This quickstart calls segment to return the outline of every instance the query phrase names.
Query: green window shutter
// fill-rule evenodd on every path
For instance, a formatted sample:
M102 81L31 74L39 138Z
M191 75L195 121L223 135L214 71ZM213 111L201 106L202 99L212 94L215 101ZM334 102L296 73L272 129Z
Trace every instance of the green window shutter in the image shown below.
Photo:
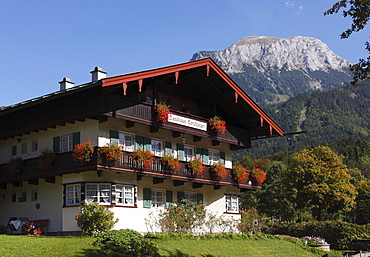
M143 191L143 207L146 208L150 208L152 204L151 193L151 189L147 188L144 188Z
M165 143L165 154L170 155L172 154L172 143L167 141Z
M81 140L80 142L80 132L75 132L75 134L74 132L72 136L73 144L73 149L75 145L80 144Z
M197 203L203 203L203 194L198 193L196 197L197 197L197 201L196 199Z
M119 143L119 132L117 131L112 131L111 129L110 134L110 143L120 144Z
M144 150L151 150L151 139L147 137L145 137L143 138L144 146Z
M203 149L203 157L202 155L203 160L203 164L208 165L209 161L209 156L208 149Z
M225 163L225 152L220 152L220 161L221 163Z
M58 136L56 137L54 137L53 140L53 152L56 153L60 153L60 137Z
M177 200L180 201L183 199L185 199L185 193L180 191L178 191L177 194Z
M196 152L195 155L196 153L196 158L202 158L203 152L203 148L196 148Z
M144 149L144 144L143 137L141 136L136 135L135 137L136 149L137 150L138 148L143 149Z
M166 192L166 208L168 208L173 205L173 192L168 190Z
M178 158L180 161L184 161L184 145L180 144L177 144L177 154Z

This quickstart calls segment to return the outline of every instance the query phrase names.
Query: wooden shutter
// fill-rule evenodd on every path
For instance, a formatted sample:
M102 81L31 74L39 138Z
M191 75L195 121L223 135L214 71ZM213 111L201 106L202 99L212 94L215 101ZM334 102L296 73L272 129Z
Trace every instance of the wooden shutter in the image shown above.
M196 148L195 154L196 158L202 158L203 154L203 148Z
M56 137L54 137L53 140L53 152L57 154L58 153L60 153L60 137L58 136Z
M183 199L185 199L185 193L180 191L178 191L177 194L177 200L180 201Z
M184 159L184 145L180 144L177 144L177 156L180 161L184 161L185 157Z
M136 135L135 138L136 148L135 148L136 150L140 148L140 149L144 149L144 144L143 137L141 136Z
M112 131L111 129L110 134L110 143L120 144L119 143L119 132L117 131Z
M143 207L146 208L150 208L152 205L151 193L151 189L147 188L144 188L143 191Z
M147 137L144 137L143 140L144 146L144 150L151 150L151 139Z
M165 154L167 155L171 155L172 153L172 143L167 141L165 143Z
M196 199L197 203L203 203L203 194L198 193L196 196Z
M168 208L173 205L173 192L169 190L167 190L166 193L166 208Z
M72 139L73 148L74 150L74 146L78 144L80 144L80 132L75 132L74 134L73 132Z
M209 163L209 153L208 149L203 149L203 153L202 156L203 160L203 164L208 165Z
M225 163L225 152L220 152L220 161L221 163Z

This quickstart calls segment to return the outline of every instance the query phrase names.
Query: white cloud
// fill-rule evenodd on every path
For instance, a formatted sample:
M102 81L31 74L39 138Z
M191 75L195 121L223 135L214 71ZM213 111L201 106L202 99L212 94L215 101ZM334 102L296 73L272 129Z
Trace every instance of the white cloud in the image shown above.
M297 15L298 15L302 13L303 9L303 5L299 5L299 7L296 2L297 1L285 0L284 3L285 7L288 8L292 9L295 12L292 14Z
M292 8L296 5L295 2L287 0L287 1L284 2L285 6L289 8Z

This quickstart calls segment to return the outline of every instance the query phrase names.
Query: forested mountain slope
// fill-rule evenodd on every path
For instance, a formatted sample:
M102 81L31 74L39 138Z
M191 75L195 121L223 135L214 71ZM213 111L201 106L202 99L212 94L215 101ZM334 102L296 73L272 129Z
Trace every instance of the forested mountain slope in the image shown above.
M236 160L240 159L243 155L249 155L253 158L258 158L280 152L285 151L297 150L309 146L315 146L335 142L347 137L358 139L370 140L370 82L363 82L354 87L349 85L326 91L319 91L302 93L281 104L265 106L264 109L272 119L284 129L286 133L301 131L307 131L307 133L299 134L291 136L252 141L252 148L247 150L238 151L233 154Z

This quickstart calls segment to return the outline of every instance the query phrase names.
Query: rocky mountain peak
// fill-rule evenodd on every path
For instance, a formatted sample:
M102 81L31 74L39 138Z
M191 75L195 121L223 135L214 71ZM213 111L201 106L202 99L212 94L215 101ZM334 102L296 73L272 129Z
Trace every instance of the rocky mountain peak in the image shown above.
M229 47L221 51L201 51L194 54L191 60L196 60L210 57L226 72L248 93L248 87L253 88L253 91L260 91L270 95L268 100L263 100L265 103L270 102L274 95L284 95L285 100L290 97L305 91L327 89L332 88L347 83L350 78L349 66L350 62L334 54L329 47L318 39L310 37L299 36L295 36L283 39L274 37L264 36L252 36L243 38ZM335 75L335 79L327 78ZM255 87L252 83L256 83ZM249 79L254 78L254 81Z
M310 37L296 36L284 39L265 36L254 36L252 37L245 37L224 50L216 52L216 51L209 52L205 51L194 54L192 60L203 59L201 58L212 57L215 61L219 63L224 70L231 73L238 72L243 72L243 65L248 64L253 66L261 72L265 72L267 69L278 70L282 69L289 70L315 71L319 70L324 71L332 70L343 71L350 65L350 63L332 52L329 47L318 39Z

